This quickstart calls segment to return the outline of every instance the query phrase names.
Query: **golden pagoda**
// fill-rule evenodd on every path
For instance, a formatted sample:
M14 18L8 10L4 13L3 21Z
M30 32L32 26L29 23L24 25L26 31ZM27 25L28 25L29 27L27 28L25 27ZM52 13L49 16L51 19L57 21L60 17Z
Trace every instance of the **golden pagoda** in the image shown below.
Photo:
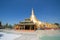
M34 11L32 7L32 12L30 13L32 13L30 17L31 18L28 18L23 21L22 21L18 24L14 25L14 29L25 30L33 30L40 29L53 28L58 28L56 25L47 23L42 22L38 20L37 19L34 14Z

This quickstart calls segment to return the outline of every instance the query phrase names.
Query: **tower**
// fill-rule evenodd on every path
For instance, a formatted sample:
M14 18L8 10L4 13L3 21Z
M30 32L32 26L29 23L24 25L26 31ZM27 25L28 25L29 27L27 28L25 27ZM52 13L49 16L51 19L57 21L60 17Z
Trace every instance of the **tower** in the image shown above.
M41 26L39 25L43 22L41 22L35 17L33 8L32 7L32 11L31 14L32 12L30 19L32 22L38 26Z
M30 19L32 21L35 23L37 23L39 20L35 17L33 8L32 7L32 11L31 14L32 12Z
M30 19L32 21L35 23L38 21L35 16L34 13L34 11L32 7L32 11L31 14L32 12Z

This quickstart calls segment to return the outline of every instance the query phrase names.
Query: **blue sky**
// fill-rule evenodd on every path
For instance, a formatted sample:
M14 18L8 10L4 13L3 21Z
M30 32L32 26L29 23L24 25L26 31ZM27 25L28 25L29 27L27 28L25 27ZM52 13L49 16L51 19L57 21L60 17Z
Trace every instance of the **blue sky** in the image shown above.
M18 22L22 21L26 18L29 18L31 14L32 8L34 8L35 15L37 19L43 22L54 23L60 23L60 0L0 0L0 22L1 20L3 24L9 23L10 24L20 23Z

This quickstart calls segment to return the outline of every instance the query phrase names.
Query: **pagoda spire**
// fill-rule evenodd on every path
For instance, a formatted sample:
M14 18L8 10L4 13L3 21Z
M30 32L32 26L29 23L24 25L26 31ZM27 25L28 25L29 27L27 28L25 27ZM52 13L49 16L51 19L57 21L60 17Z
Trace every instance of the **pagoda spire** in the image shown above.
M32 9L32 13L31 11L32 15L31 13L31 18L36 19L36 16L35 18L33 7Z
M37 20L34 14L34 11L32 7L32 12L30 13L32 13L30 18L32 22L33 20L34 24Z
M32 12L30 19L32 21L34 22L32 23L38 24L38 25L42 23L35 17L33 8L32 7L32 11L31 14Z
M32 15L34 15L34 11L32 7Z

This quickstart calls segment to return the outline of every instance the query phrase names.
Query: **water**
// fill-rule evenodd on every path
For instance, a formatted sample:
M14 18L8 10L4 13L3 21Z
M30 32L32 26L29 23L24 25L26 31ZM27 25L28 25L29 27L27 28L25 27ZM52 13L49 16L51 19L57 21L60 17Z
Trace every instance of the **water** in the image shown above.
M13 39L20 40L37 40L37 38L36 34L32 35L33 34L29 35L31 33L27 34L26 33L22 35L22 34L17 35L17 34L8 33L4 32L0 32L0 40L15 40ZM48 31L50 30L40 30L36 33L39 34L39 40L60 40L60 29L59 31L55 30L51 31L52 30Z
M13 40L21 36L22 35L20 35L9 33L0 32L0 40Z
M42 36L44 37L40 38L42 40L60 40L60 36Z
M39 36L39 40L60 40L60 30L56 30L52 31L53 30L48 30L46 31L41 31Z
M58 34L48 34L50 35L43 34L43 37L41 34L39 37L40 40L60 40L60 35Z

